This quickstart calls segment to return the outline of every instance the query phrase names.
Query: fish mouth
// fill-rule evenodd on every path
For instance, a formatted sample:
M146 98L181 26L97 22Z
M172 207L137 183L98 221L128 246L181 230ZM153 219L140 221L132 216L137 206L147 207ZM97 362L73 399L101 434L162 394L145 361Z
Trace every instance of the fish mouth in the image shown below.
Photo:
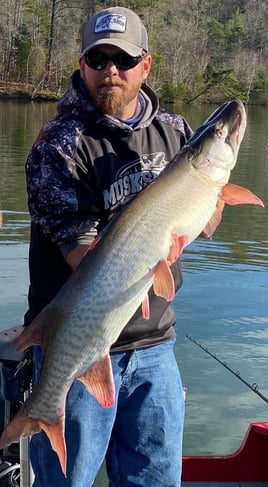
M236 147L238 149L245 133L246 125L246 112L243 103L239 100L233 100L220 106L211 114L209 118L205 120L201 126L196 130L187 143L187 145L193 149L198 150L202 144L203 140L215 135L219 138L224 138L225 142L231 145L233 150L236 152Z
M190 148L192 165L202 173L213 180L224 184L228 179L230 172L236 164L239 148L245 132L246 126L246 112L243 103L239 100L233 100L222 105L213 112L207 120L197 129L189 140L187 146Z
M235 102L239 104L235 107L233 112L230 117L229 124L229 132L226 138L226 143L230 144L232 148L234 153L237 153L244 135L246 127L246 114L244 106L241 102Z

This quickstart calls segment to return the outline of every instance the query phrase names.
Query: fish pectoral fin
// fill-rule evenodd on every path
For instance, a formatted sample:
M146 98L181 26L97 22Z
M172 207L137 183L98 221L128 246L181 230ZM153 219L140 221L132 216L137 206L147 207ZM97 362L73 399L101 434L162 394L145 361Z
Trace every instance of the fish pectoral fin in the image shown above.
M115 402L115 389L113 376L111 362L109 354L107 354L98 362L94 366L89 368L86 372L77 378L79 380L84 384L87 389L89 393L91 393L104 408L109 408L113 406Z
M150 317L150 312L149 297L147 292L142 302L142 315L144 319L149 319Z
M172 241L170 246L169 253L167 259L169 265L173 264L179 257L183 251L184 247L187 245L188 241L188 236L186 235L179 235L173 232L172 237Z
M220 196L222 200L230 205L245 204L253 204L258 205L264 207L264 204L260 198L259 198L253 193L249 190L243 187L234 184L228 183L222 189Z
M154 269L154 277L153 286L155 294L164 298L168 301L173 301L175 294L175 288L173 276L171 272L169 264L166 260L160 260Z
M222 219L222 210L220 210L217 206L210 219L201 233L200 236L206 238L210 238L214 233L216 229L219 225Z
M67 461L66 446L64 434L65 426L65 415L61 415L56 424L48 424L38 420L39 427L45 432L49 439L51 444L52 449L56 452L60 463L63 474L66 476Z

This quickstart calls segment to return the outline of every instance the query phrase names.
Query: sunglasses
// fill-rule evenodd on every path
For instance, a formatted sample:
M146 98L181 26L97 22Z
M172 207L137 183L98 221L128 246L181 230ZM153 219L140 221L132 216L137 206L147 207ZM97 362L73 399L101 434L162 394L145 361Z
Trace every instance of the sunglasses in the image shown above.
M84 56L85 61L88 66L93 69L98 71L106 68L108 61L112 61L119 70L126 71L133 68L140 63L145 56L145 53L134 57L124 52L121 52L114 55L110 56L101 52L97 50L92 50L87 53Z

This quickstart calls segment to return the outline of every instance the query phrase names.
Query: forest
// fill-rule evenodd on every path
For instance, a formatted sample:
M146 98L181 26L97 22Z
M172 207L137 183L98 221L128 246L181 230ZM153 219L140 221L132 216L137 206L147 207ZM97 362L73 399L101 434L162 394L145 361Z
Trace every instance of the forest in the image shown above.
M70 74L77 69L81 46L81 35L85 24L89 16L103 8L119 5L131 8L141 17L148 31L150 51L153 57L153 64L149 81L161 100L168 103L194 103L221 102L227 99L238 97L248 104L267 104L268 95L268 0L132 0L128 1L98 0L1 0L0 35L1 48L0 69L0 95L8 95L12 87L20 93L26 93L33 98L40 96L59 97L66 88Z

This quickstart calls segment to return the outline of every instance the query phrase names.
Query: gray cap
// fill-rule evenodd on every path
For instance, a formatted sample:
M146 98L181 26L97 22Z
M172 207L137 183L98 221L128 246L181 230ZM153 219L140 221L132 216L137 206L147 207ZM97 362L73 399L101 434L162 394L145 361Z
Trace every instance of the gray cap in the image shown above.
M148 39L147 32L139 16L130 9L122 7L113 7L102 10L91 17L85 27L82 39L82 49L81 58L89 50L96 46L106 44L115 46L123 50L132 56L140 55L142 50L148 51Z

